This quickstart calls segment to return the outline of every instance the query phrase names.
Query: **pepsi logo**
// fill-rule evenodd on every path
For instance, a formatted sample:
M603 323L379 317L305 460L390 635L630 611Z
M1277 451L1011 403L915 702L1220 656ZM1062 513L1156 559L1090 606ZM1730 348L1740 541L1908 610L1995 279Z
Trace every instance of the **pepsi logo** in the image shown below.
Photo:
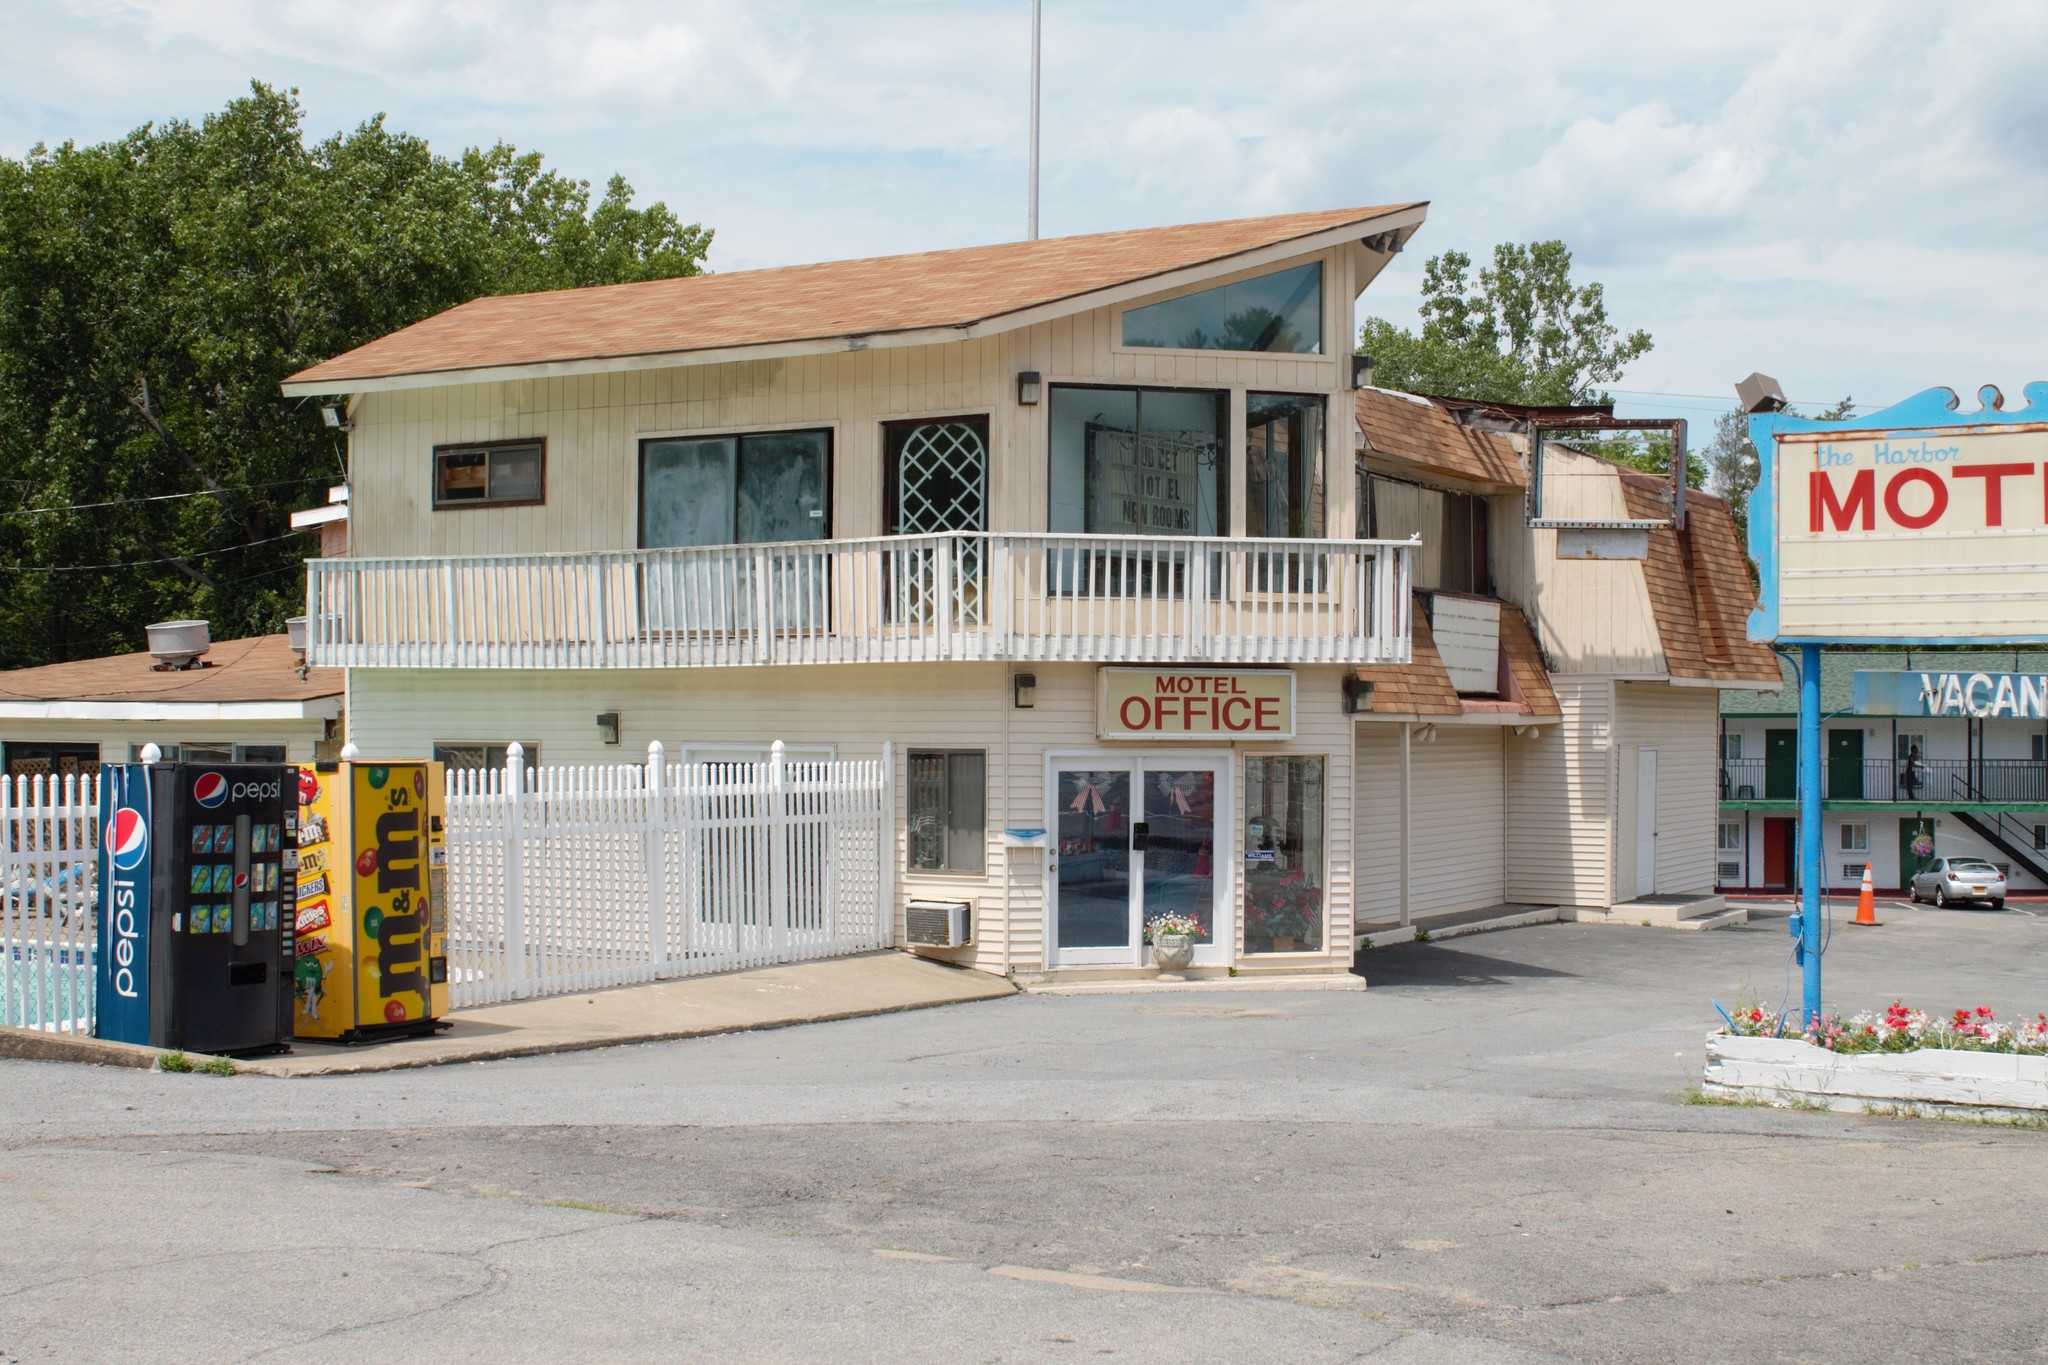
M211 809L223 805L228 798L229 785L225 775L215 772L202 773L195 781L192 792L193 798L200 806Z
M148 824L140 810L123 806L116 809L113 818L109 854L113 866L119 871L132 871L144 862L148 851Z

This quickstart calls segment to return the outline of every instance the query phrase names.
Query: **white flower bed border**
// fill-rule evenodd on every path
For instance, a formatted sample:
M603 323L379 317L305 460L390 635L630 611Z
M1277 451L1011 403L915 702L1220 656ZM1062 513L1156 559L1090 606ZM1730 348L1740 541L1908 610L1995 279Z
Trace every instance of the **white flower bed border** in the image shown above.
M1837 1053L1800 1040L1738 1036L1718 1032L1707 1035L1703 1090L1710 1095L1782 1105L1817 1104L1834 1110L1945 1113L1977 1117L2030 1117L2048 1113L2048 1056L1929 1048L1905 1053Z

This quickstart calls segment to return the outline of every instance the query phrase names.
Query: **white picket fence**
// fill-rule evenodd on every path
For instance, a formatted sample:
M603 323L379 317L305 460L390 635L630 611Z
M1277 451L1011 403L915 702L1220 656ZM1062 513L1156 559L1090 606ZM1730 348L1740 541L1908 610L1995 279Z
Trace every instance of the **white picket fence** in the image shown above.
M90 1032L93 1015L94 951L96 932L97 774L0 778L0 1025L79 1033Z
M887 948L893 940L891 752L876 761L790 762L779 743L765 763L668 764L657 741L644 764L528 768L516 744L505 770L450 773L445 820L448 850L449 973L453 1008ZM96 928L97 776L7 779L0 791L0 1024L86 1034L92 1027Z
M765 763L668 764L658 741L643 765L527 768L516 744L504 770L452 772L446 806L451 1004L453 1008L886 948L893 940L890 752L878 761L791 762L779 742Z

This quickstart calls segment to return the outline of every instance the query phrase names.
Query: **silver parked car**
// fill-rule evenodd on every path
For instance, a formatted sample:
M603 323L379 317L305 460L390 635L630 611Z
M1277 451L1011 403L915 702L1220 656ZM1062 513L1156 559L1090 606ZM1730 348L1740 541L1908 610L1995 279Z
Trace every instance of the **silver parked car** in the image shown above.
M2006 892L2005 876L1996 866L1980 857L1936 858L1912 879L1911 898L1915 903L1931 899L1936 906L1945 906L1960 901L1984 901L1993 909L2003 909Z

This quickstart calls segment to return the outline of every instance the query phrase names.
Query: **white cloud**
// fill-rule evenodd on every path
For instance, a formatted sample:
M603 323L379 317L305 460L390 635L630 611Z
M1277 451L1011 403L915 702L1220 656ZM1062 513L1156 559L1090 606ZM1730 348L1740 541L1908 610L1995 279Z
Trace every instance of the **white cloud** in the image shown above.
M1412 314L1423 256L1454 246L1482 257L1496 241L1563 236L1582 276L1606 281L1613 316L1658 338L1623 387L1716 394L1749 368L1771 369L1802 395L1903 393L1939 374L1960 385L2048 370L2030 307L2048 276L2036 225L2048 214L2048 5L2003 0L1952 9L1899 0L1803 7L1767 0L1701 6L1465 0L1406 6L1339 0L1046 0L1044 227L1048 234L1416 198L1434 201L1426 231L1366 298L1372 312ZM256 79L299 87L316 134L381 112L447 151L504 138L594 182L621 170L642 192L716 228L719 268L967 244L1022 231L1028 0L676 0L74 0L0 10L0 152L18 154L36 140L102 140L150 119L204 116Z

